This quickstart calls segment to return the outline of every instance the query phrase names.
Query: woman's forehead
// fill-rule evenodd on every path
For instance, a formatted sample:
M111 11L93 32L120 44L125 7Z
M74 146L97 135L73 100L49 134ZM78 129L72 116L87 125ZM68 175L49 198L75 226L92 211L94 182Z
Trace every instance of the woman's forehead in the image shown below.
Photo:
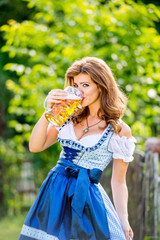
M74 79L73 77L75 83L80 83L85 81L90 82L94 82L90 79L92 78L87 74L81 73L79 74L75 76L74 75Z

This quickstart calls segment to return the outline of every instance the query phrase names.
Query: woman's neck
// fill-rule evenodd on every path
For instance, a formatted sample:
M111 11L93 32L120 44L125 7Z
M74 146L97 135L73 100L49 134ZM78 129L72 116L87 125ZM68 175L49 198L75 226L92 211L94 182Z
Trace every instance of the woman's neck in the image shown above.
M98 111L100 108L100 106L88 106L88 116L90 116L90 118L99 118L98 115Z

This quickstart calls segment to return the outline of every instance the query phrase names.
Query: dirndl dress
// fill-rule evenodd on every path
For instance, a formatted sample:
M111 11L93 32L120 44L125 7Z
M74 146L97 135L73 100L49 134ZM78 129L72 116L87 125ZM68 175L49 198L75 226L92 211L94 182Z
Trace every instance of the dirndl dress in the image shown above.
M133 155L135 138L127 139L116 136L112 130L113 128L110 124L99 137L99 139L92 147L85 146L77 139L73 130L73 124L69 119L59 130L57 139L61 145L62 149L59 160L56 166L52 168L44 181L34 202L28 213L20 234L19 240L103 240L125 240L126 238L119 219L114 207L108 196L99 182L102 172L112 159L114 156L123 158L124 161L129 161L133 160L132 153ZM89 145L92 135L85 138L87 139ZM113 150L118 142L121 142L121 145L117 145L116 151ZM94 138L98 137L98 134L94 136Z

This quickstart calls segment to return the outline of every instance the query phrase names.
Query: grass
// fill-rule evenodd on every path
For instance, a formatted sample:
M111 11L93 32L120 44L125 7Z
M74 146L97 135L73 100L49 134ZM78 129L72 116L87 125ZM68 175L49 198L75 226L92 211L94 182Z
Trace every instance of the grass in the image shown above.
M0 224L0 240L18 240L21 230L23 224L26 217L26 214L19 214L21 215L13 216L6 216L5 218L1 219Z

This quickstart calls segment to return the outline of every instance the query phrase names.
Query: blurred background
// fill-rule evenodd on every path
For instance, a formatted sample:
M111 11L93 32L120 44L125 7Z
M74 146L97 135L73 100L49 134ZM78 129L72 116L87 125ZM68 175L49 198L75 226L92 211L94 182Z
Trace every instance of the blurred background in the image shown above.
M123 120L131 127L133 136L137 139L136 150L144 156L146 140L151 137L160 138L160 0L151 0L127 1L115 0L63 0L59 1L53 0L0 0L0 233L0 240L8 239L13 240L18 238L25 216L33 201L41 184L49 171L57 162L61 148L58 143L40 153L30 153L28 149L28 142L33 127L44 111L43 103L48 92L54 88L63 88L65 70L77 59L87 56L93 56L101 58L106 61L113 71L116 80L129 99L128 104ZM135 237L136 240L146 239L160 239L160 235L151 232L149 236L145 228L141 237ZM131 213L135 212L134 204L130 204L129 209ZM110 176L111 170L106 170L105 176ZM132 213L131 223L137 221ZM130 181L129 190L134 191ZM144 173L144 164L140 172ZM136 175L131 175L133 182ZM155 210L160 213L160 207ZM159 168L159 159L157 167Z

